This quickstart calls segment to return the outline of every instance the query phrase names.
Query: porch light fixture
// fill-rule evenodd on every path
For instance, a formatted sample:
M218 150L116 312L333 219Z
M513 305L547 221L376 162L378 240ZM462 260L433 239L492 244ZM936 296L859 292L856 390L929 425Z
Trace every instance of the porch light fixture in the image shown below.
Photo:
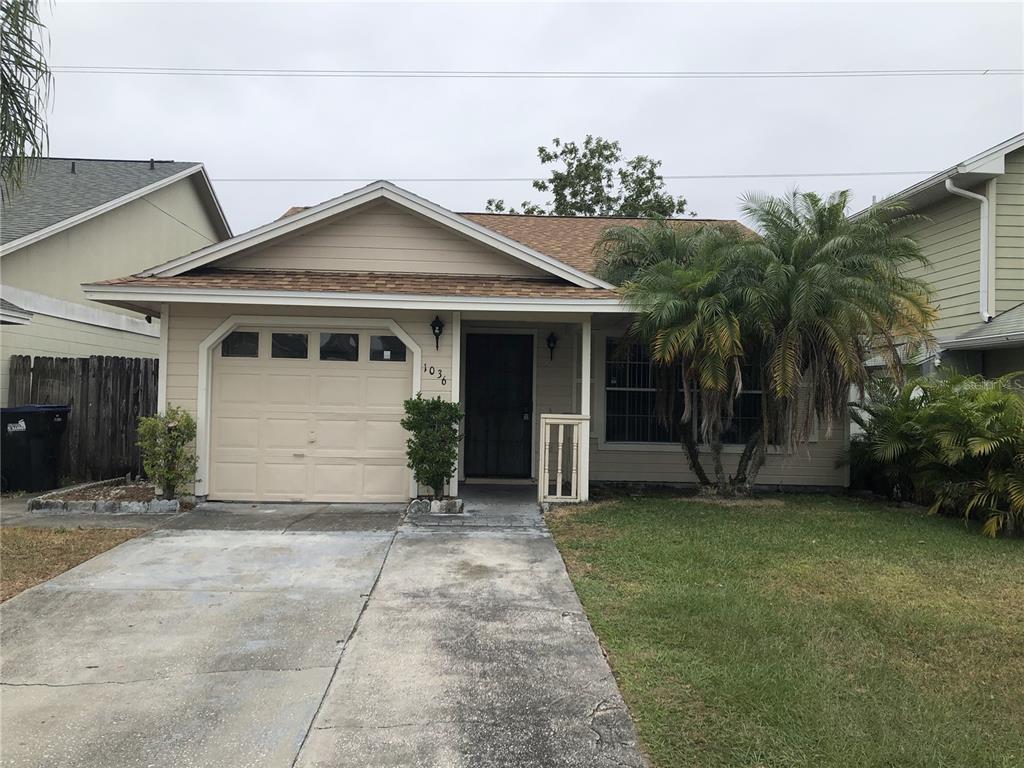
M553 362L553 355L558 342L558 338L554 332L551 332L545 341L550 352L550 358Z
M430 324L435 340L435 349L439 351L439 341L445 325L438 315L434 319Z

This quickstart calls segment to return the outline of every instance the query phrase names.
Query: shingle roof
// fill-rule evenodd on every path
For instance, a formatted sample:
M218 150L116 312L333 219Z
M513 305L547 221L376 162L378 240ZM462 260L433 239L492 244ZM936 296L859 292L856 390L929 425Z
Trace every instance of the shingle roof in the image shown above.
M991 342L993 337L1024 336L1024 302L995 316L987 323L980 323L974 327L958 336L946 345L952 348L982 348L988 346Z
M6 244L112 201L200 164L192 162L155 161L151 170L149 161L42 158L30 162L22 186L4 194L0 224L0 244Z
M102 285L182 289L221 289L390 294L429 296L461 296L519 298L587 299L618 299L618 294L610 290L577 286L555 277L546 278L416 273L360 272L293 270L248 270L198 269L178 276L128 277L96 283Z
M651 219L620 217L578 217L463 212L458 215L542 253L557 259L574 268L592 274L596 268L597 258L592 250L607 229L618 226L642 226L652 221ZM667 220L673 227L690 228L706 224L727 224L743 228L741 224L733 220L691 218ZM279 220L307 210L308 206L293 206L282 215Z
M478 213L459 213L465 218L540 252L557 259L575 268L592 274L596 268L597 258L592 250L607 229L618 226L641 226L650 223L651 219L616 217L571 217L531 215ZM710 223L726 223L739 226L735 221L700 219L670 219L669 224L681 228L690 228Z

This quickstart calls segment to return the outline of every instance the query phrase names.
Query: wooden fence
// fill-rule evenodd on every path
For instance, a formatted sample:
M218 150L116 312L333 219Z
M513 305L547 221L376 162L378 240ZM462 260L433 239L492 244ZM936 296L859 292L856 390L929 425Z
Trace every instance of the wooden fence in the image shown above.
M143 472L137 444L137 424L139 417L154 414L157 408L158 359L114 357L64 358L11 356L8 405L55 404L71 406L71 413L62 444L59 470L62 477L77 480L103 479Z

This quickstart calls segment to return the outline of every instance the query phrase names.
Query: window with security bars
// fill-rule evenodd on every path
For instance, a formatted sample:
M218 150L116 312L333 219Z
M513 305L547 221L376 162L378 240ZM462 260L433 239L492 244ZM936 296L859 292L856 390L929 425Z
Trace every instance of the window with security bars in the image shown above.
M672 400L672 414L667 424L657 416L656 407L657 389L657 372L644 345L617 338L608 337L606 341L605 372L606 419L606 442L679 443L683 405L681 371L672 371L677 389ZM761 415L760 365L755 361L742 365L744 391L734 403L734 415L729 427L723 434L723 443L744 443L760 425ZM696 442L702 442L696 425L699 423L699 396L695 387L693 398L696 418L690 428L694 429Z

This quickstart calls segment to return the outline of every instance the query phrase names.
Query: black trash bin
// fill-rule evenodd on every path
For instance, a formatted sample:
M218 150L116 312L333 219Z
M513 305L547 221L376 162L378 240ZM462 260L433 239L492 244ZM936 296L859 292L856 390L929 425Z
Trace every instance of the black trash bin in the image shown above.
M58 463L61 438L65 431L71 408L66 405L28 405L0 409L0 472L3 490L45 491L59 486L59 470Z

